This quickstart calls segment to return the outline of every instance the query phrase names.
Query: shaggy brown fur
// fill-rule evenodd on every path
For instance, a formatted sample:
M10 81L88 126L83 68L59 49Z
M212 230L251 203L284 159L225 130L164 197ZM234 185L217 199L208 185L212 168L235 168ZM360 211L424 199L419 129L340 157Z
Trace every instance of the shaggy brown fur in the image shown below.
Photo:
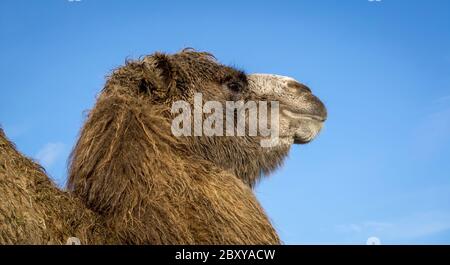
M19 153L11 142L7 140L2 129L0 127L0 193L1 197L0 204L0 244L65 244L69 237L79 237L82 242L95 244L108 243L108 238L103 227L101 218L85 207L82 202L65 192L58 190L46 175L43 169L37 164Z
M249 89L249 82L244 72L219 64L210 54L186 50L173 55L157 53L135 61L129 61L110 75L94 107L87 118L70 158L68 192L59 191L49 179L41 167L19 153L0 130L0 235L0 243L15 243L62 244L70 237L79 237L83 244L276 244L281 242L251 189L261 176L270 172L281 164L289 149L289 145L281 145L271 148L262 148L258 137L173 137L170 126L174 116L171 112L171 105L174 101L182 99L192 103L194 92L202 92L204 100L214 100L222 102L229 100L268 100ZM323 105L308 93L304 98L311 97L325 114Z
M170 128L172 117L170 110L172 101L179 99L192 100L193 91L200 91L208 95L215 95L215 99L224 101L230 98L221 91L223 83L235 79L245 84L245 76L242 72L219 64L207 54L190 51L185 51L171 56L157 53L142 60L130 62L113 72L84 126L73 153L70 168L69 187L88 207L106 218L108 227L125 243L150 244L273 244L280 243L276 233L256 199L250 186L262 170L270 169L278 164L281 158L267 151L267 158L259 154L260 148L257 140L225 137L215 141L213 137L191 137L179 138L172 136ZM223 141L229 141L225 147ZM265 168L260 166L269 163Z

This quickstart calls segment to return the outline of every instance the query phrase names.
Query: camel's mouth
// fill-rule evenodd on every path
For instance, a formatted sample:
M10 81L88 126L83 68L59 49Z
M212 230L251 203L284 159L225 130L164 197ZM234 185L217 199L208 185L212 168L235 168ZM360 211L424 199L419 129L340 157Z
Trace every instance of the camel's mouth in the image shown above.
M313 95L311 89L290 77L270 74L253 74L248 76L250 90L256 94L279 102L279 134L283 144L304 144L313 140L319 133L327 117L327 111L325 106L320 99Z
M324 116L314 114L302 113L301 113L286 109L283 109L283 114L293 119L297 119L310 120L314 121L321 122L323 123L326 119L326 117Z
M305 144L311 142L319 133L323 126L324 121L326 120L326 116L320 116L322 115L303 113L296 112L289 110L285 109L282 111L282 115L289 120L289 131L292 136L294 144Z

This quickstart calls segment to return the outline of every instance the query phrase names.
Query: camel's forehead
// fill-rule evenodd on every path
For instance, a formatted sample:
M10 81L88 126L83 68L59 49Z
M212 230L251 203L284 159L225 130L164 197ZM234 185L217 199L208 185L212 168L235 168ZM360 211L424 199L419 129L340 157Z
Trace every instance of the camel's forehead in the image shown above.
M274 74L255 73L248 75L249 84L257 87L257 90L255 91L263 94L274 93L282 93L288 86L289 82L298 82L294 78L286 76Z

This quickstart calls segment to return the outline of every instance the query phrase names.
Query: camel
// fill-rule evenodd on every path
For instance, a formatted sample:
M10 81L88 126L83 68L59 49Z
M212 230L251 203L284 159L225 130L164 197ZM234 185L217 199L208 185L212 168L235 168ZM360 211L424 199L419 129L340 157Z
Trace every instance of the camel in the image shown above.
M70 156L67 190L63 191L56 188L39 165L17 152L4 134L0 132L0 243L64 244L68 237L78 237L82 244L278 244L282 243L275 229L254 195L253 188L259 180L281 166L292 144L306 144L317 136L327 116L325 105L304 85L292 78L270 74L247 74L240 70L219 63L212 54L185 49L175 54L155 53L136 60L131 60L111 73L81 129L78 140ZM172 127L175 114L172 108L173 103L181 101L193 104L195 93L202 93L203 101L230 102L277 102L279 106L279 122L269 126L277 126L279 133L278 140L274 146L264 147L260 143L266 136L258 135L230 136L174 136Z

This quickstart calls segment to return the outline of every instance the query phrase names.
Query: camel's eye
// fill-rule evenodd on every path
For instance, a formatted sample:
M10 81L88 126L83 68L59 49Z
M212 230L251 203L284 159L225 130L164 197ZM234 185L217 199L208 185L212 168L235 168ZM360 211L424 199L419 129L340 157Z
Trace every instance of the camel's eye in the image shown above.
M242 85L238 82L229 82L227 85L228 89L235 93L237 93L241 92L242 88Z

